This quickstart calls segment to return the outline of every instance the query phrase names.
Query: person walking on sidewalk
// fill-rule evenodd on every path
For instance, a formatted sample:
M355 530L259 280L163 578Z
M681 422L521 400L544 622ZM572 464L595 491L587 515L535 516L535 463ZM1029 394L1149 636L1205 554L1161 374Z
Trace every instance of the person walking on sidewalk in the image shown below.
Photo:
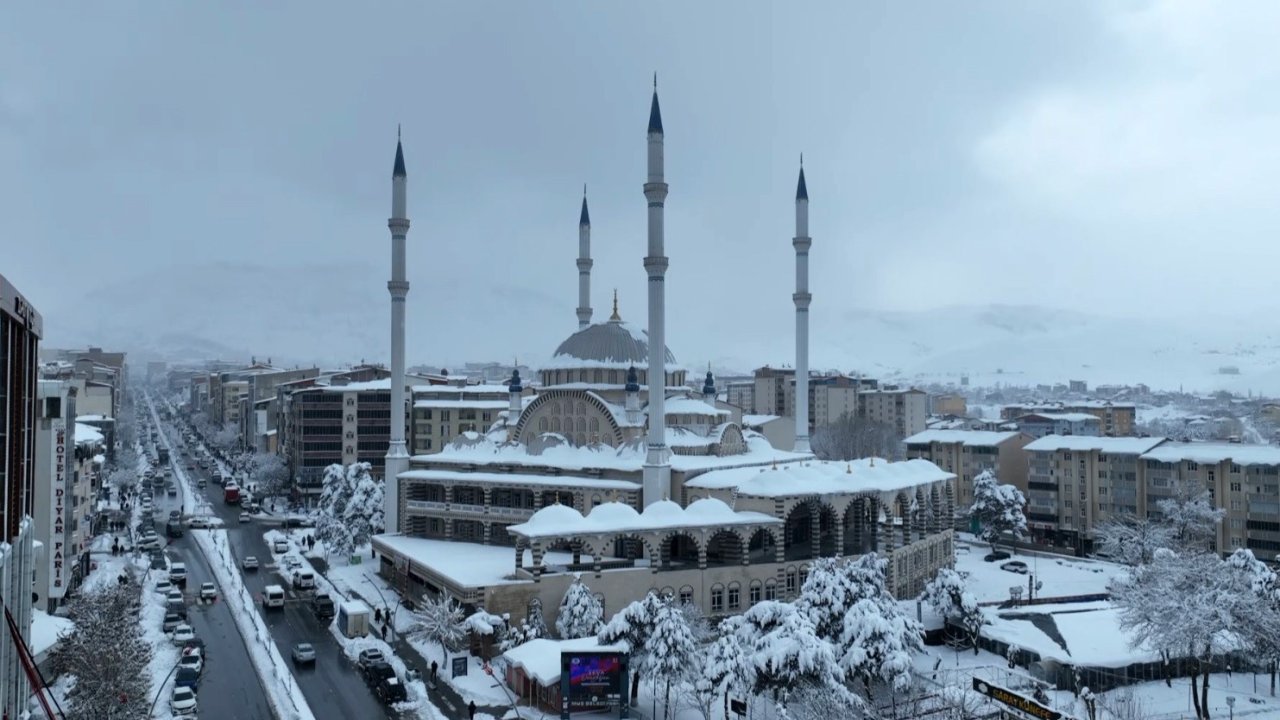
M436 681L437 677L438 667L438 663L433 660L431 664L430 669L432 684L434 685Z
M474 720L476 711L476 705L473 699L472 701L469 702L468 707L469 719Z

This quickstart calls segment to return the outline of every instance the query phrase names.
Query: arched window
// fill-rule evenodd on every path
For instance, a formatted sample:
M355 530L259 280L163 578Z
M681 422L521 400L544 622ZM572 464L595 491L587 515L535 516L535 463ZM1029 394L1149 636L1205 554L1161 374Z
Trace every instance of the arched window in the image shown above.
M810 572L810 566L806 564L801 566L799 573L799 582L801 588L804 584L806 582Z
M734 611L740 609L741 602L740 593L740 583L736 581L729 583L727 594L727 610Z
M584 402L580 401L577 404L577 410L576 414L578 415L585 416L586 412L586 406Z
M601 495L597 494L592 494L592 507L598 506L602 501Z
M665 598L674 598L675 594L674 590L671 586L667 586L661 589L661 596Z
M711 601L711 613L723 613L725 610L725 588L721 583L717 583L712 586L710 593Z
M776 581L771 578L765 582L765 600L777 600L777 588Z
M579 432L576 437L576 444L579 446L584 446L587 444L587 440L585 434Z
M680 589L679 596L679 602L682 604L693 604L694 591L692 587L687 584Z
M589 424L589 428L591 432L598 432L600 428L599 418L594 416L590 418Z
M553 415L557 415L561 414L561 404L558 400L552 402L551 407L551 412Z
M595 369L593 372L594 380L595 384L599 384L603 382L603 371L599 369Z
M549 428L549 423L548 418L544 416L539 419L539 432L547 432Z
M584 417L579 416L576 422L577 426L577 430L581 433L586 433L587 429L586 421Z
M787 596L790 597L794 596L798 592L797 573L795 567L790 567L786 569L785 580L786 585L785 585Z
M552 417L550 423L552 432L560 432L561 429L560 420L558 417Z
M763 584L759 579L755 579L750 582L749 589L749 594L748 601L749 605L753 605L761 601Z

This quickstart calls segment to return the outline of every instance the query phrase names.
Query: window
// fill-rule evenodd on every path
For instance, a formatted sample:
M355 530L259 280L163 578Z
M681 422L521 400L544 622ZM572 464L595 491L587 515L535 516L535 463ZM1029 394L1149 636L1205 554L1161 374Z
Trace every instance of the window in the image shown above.
M728 610L737 610L740 606L740 585L736 583L731 583L728 589Z
M798 588L797 581L797 574L795 568L789 568L786 570L785 581L786 592L788 596L792 596L796 594Z
M772 579L767 581L765 588L765 600L777 600L777 589L776 582Z
M762 589L762 583L758 580L752 580L749 589L749 604L753 605L761 601Z
M692 604L694 593L691 586L686 585L681 588L679 594L679 602L682 604Z
M447 421L450 420L450 410L442 410L440 419L443 421Z
M722 586L717 585L712 587L711 592L711 613L720 613L724 612L725 591Z
M441 425L441 434L445 440L452 440L450 433L449 425L446 423Z
M1237 482L1231 482L1230 485L1230 492L1241 492L1241 483Z

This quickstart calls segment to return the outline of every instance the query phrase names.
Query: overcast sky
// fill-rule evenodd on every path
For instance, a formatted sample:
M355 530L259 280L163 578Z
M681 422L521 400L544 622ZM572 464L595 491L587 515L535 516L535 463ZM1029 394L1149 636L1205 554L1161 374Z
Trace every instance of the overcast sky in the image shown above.
M434 314L464 315L494 288L517 287L543 296L570 330L576 301L576 222L582 185L587 182L594 229L596 319L605 318L611 288L620 289L624 317L644 322L644 135L652 72L657 71L667 137L667 242L673 350L702 324L730 314L786 323L791 311L793 196L799 154L803 151L811 196L814 316L858 309L924 310L959 304L1017 303L1110 314L1257 314L1259 305L1273 305L1280 250L1280 121L1278 3L1019 2L274 3L5 3L0 14L0 268L55 324L94 287L242 263L281 271L281 289L303 281L306 267L371 267L359 281L385 300L390 172L397 123L402 123L410 180L410 324ZM179 284L160 305L197 308L208 297L184 297ZM454 292L432 295L433 282Z

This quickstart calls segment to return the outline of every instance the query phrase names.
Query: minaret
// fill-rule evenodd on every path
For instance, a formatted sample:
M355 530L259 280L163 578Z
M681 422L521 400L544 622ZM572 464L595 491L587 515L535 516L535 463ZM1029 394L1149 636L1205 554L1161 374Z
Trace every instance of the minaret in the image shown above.
M406 236L410 225L406 208L407 174L398 130L397 144L393 170L393 193L391 218L387 221L392 240L391 279L387 285L391 298L391 404L390 442L385 460L384 525L387 532L400 532L398 513L399 507L398 475L409 468L409 458L405 442L406 409L405 392L405 301L409 288L405 270Z
M795 213L796 234L793 240L796 256L796 290L793 296L796 313L796 373L795 392L796 436L794 448L795 452L807 453L811 452L809 436L809 366L808 357L809 307L810 303L808 263L811 239L808 235L808 196L803 167L802 155L795 202Z
M517 365L513 370L508 386L509 396L509 404L506 424L513 433L522 413L523 403L522 397L523 387ZM507 441L514 441L518 439L511 435Z
M576 311L578 319L579 329L585 328L591 323L592 309L590 305L590 276L593 265L590 250L590 222L586 194L586 187L584 183L584 193L581 206L579 230L579 256L577 262L579 281L579 303Z
M717 391L715 385L714 376L708 363L708 369L704 381L702 392L703 400L714 408L716 407Z
M645 507L670 495L670 452L665 442L665 273L669 264L664 249L664 203L669 189L664 179L664 135L656 87L656 72L647 133L647 179L643 189L648 203L648 253L643 262L648 275L648 429L646 461L643 468L643 500Z

